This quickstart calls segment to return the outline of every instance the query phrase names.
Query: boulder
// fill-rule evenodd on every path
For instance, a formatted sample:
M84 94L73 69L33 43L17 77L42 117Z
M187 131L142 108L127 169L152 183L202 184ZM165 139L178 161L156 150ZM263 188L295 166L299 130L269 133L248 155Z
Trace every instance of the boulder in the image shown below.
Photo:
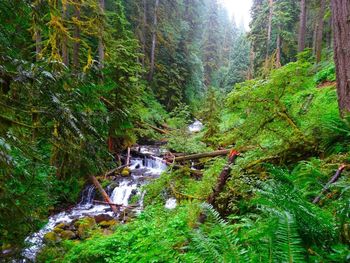
M98 224L103 221L108 221L113 220L113 217L107 214L100 214L96 216L95 215L94 219L97 224Z
M47 244L56 244L60 242L61 240L61 239L57 233L53 232L49 232L44 235L44 242Z
M121 174L123 177L127 177L130 176L130 168L127 167L123 169L121 173Z
M118 224L118 221L114 219L107 221L103 221L99 223L99 226L103 228L112 228L110 227L114 226Z
M77 236L73 231L67 230L65 230L60 233L60 237L64 240L71 240L76 238Z

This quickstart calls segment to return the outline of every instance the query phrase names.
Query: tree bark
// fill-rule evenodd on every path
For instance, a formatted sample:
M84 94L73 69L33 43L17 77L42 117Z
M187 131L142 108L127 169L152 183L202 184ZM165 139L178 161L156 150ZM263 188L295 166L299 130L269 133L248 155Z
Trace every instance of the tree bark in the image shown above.
M141 34L142 50L143 55L141 63L142 63L142 68L145 69L146 50L146 35L147 17L147 5L146 0L142 0L143 7L142 18L142 24L141 28L142 30Z
M110 206L113 212L117 214L119 212L117 207L112 202L108 195L100 184L95 176L91 176L91 179L96 188L100 193L104 199Z
M281 36L279 32L277 36L276 51L276 68L280 68L281 66Z
M74 24L73 39L74 37L73 50L73 69L76 73L78 71L79 67L79 59L80 41L80 29L78 24ZM80 19L80 7L77 5L75 5L74 8L74 16L77 21L81 20ZM75 4L79 4L79 0L75 0Z
M300 7L300 21L298 37L298 52L302 52L305 48L305 44L306 28L306 0L301 0Z
M269 9L268 26L267 38L266 47L266 61L268 61L269 55L270 42L271 38L272 26L273 8L273 0L269 0Z
M149 78L147 79L150 81L152 81L154 72L155 62L155 58L156 40L157 31L158 17L158 12L159 0L155 0L154 16L152 34L152 41L150 59L151 59L150 66Z
M69 64L69 60L68 45L68 36L64 34L61 45L62 51L62 61L68 68ZM67 3L66 5L63 1L62 8L62 23L65 27L66 22L65 22L68 16L68 14Z
M331 0L332 10L333 31L334 35L334 56L336 67L337 83L337 87L339 108L342 115L350 112L350 19L350 0Z
M99 39L98 42L98 48L99 62L99 66L101 70L104 66L105 50L103 38L103 26L101 26ZM105 7L105 0L99 0L99 5L101 12L102 17L104 15Z
M341 165L338 169L334 176L331 179L324 187L321 192L313 201L314 204L318 203L321 199L322 195L329 189L330 185L336 182L340 177L343 171L346 167L345 165Z
M326 5L326 0L321 0L319 13L318 16L318 24L316 34L315 52L316 56L316 63L318 63L321 61L322 55L323 34L324 22L324 17Z
M225 186L228 179L229 179L231 170L232 170L231 165L232 164L235 162L236 158L239 154L237 151L232 150L230 153L228 160L228 162L223 169L219 177L216 185L214 189L213 190L212 194L208 197L207 202L215 207L216 200L219 195L223 190Z

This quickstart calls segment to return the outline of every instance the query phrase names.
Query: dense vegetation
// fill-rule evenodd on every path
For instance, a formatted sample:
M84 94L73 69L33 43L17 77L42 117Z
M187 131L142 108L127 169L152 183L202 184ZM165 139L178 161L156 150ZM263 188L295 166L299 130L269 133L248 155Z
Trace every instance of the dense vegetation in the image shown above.
M99 175L120 164L119 155L136 142L165 140L167 151L189 154L232 148L240 152L235 163L228 166L226 157L204 158L194 164L203 175L194 177L190 170L191 162L184 162L180 168L170 165L167 171L145 187L144 211L130 222L113 226L111 233L92 226L86 238L50 243L38 254L37 262L348 262L350 258L350 194L349 190L350 126L347 107L345 72L338 68L349 63L337 54L341 41L336 41L334 61L331 37L337 38L341 32L335 31L342 21L336 9L339 0L328 1L254 0L252 8L251 30L247 32L230 19L224 7L216 0L191 1L105 0L37 0L0 1L0 62L0 243L2 251L11 250L11 257L0 256L5 262L20 256L26 236L36 231L45 224L48 216L77 202L82 189L92 175ZM229 178L213 203L208 204L221 172L230 169ZM190 133L186 127L195 118L200 119L206 127L199 133ZM163 207L168 196L176 197L178 205L173 211ZM334 183L326 184L338 170L340 176ZM154 126L167 129L166 134L158 134ZM331 12L338 24L331 25Z

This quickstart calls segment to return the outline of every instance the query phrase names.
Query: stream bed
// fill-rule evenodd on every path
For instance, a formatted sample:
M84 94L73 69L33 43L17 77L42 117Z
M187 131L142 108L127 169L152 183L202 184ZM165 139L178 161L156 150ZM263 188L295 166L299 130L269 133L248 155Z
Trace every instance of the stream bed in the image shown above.
M153 146L142 146L137 149L142 154L152 155L152 157L132 157L130 160L130 176L126 177L117 177L107 186L106 191L110 197L113 204L121 205L119 214L115 215L110 209L109 205L103 204L97 204L94 200L96 193L95 187L92 185L87 186L82 193L81 201L76 206L71 209L49 217L48 222L41 230L31 235L25 240L28 246L21 254L25 259L18 262L31 262L35 261L36 255L44 247L44 236L55 228L60 223L68 224L85 217L107 216L115 218L122 222L125 222L125 209L129 213L137 214L143 209L143 200L144 192L140 189L150 180L159 177L162 172L166 170L167 166L159 156L162 154L161 148ZM171 209L176 205L176 201L172 200L167 203L167 207ZM131 204L132 199L136 200Z

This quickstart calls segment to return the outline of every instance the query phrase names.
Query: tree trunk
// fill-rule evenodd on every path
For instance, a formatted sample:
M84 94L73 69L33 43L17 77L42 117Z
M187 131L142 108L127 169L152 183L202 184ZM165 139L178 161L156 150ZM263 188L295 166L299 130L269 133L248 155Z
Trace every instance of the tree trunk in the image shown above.
M152 36L151 54L150 57L151 60L150 65L150 71L148 80L151 81L152 81L154 72L155 62L155 58L156 40L157 30L158 16L158 12L159 0L155 0L154 19L153 23Z
M41 31L38 29L36 29L34 33L35 42L36 54L36 59L37 63L39 61L41 57L40 56L42 48L41 44L42 40L41 35Z
M100 34L98 42L98 48L99 62L99 66L102 70L103 67L105 55L105 50L103 38L103 27L101 24L100 33ZM102 16L104 15L105 7L105 0L99 0L99 5L101 10L101 14Z
M342 115L350 112L350 20L349 22L350 14L350 0L331 0L332 8L332 19L333 23L334 43L334 56L336 67L337 83L337 87L339 108Z
M318 16L318 25L316 33L315 53L316 55L316 63L318 63L321 61L322 55L323 34L324 22L323 20L324 18L326 4L326 0L321 0L319 13Z
M239 154L239 153L233 150L232 150L228 159L228 162L223 169L219 177L216 185L214 189L213 190L212 194L208 197L207 202L215 207L216 200L219 195L223 190L226 184L226 183L230 176L230 173L232 169L231 164L233 164L235 162L236 158Z
M80 41L80 29L78 24L75 24L74 26L73 39L74 37L73 50L73 69L76 73L79 69L79 59ZM74 5L74 15L76 20L79 21L80 21L80 7L76 5L75 7ZM75 3L78 4L79 4L79 0L76 0Z
M110 206L113 212L117 214L119 212L117 207L112 202L108 195L100 184L95 176L91 176L91 180L104 199Z
M64 34L61 45L62 51L62 61L68 68L69 64L69 60L68 45L68 36ZM68 14L67 3L66 5L63 1L62 8L62 22L63 26L66 26L66 20L68 16Z
M305 48L305 44L306 26L306 0L301 0L300 7L300 21L298 37L298 52L302 52Z
M142 68L145 69L146 50L146 35L147 17L147 5L146 0L142 0L143 5L142 20L142 27L141 25L142 30L141 34L142 50L143 55L142 60Z
M281 37L280 32L277 36L276 51L276 68L280 68L281 66Z
M269 9L268 26L267 38L266 47L266 62L268 61L269 55L270 42L271 38L272 26L273 8L273 0L269 0Z
M327 28L328 26L328 30L326 38L327 43L327 47L329 50L332 46L332 28L331 30L332 26L332 16L331 16L328 21L327 24L328 22Z
M202 159L200 158L214 157L218 156L227 155L232 150L219 150L217 151L209 152L196 154L184 156L175 157L174 161L175 160L177 162L189 160Z

